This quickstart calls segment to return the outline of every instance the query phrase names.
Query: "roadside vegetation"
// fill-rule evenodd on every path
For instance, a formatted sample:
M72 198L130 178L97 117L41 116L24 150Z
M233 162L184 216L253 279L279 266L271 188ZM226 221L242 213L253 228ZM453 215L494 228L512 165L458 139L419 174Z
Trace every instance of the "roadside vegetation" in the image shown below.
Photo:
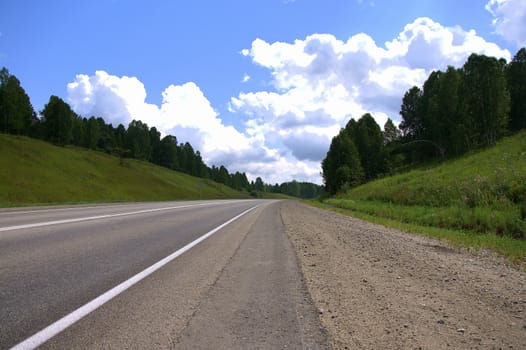
M237 172L231 174L225 166L207 166L199 152L189 142L179 143L176 136L168 135L161 138L161 134L157 129L137 120L131 121L128 126L107 124L104 119L94 116L88 118L77 115L67 103L57 96L51 96L38 118L31 104L30 99L16 77L3 67L0 71L0 133L23 136L50 143L40 143L45 150L54 150L44 155L56 160L63 172L59 178L49 177L43 187L31 186L39 183L46 174L53 174L56 170L45 168L53 163L43 163L41 168L20 166L17 151L26 148L26 157L33 157L35 149L28 150L29 140L5 142L0 150L5 161L0 179L4 176L7 180L0 183L0 188L5 188L4 195L0 197L1 205L17 205L23 203L60 203L64 201L149 200L208 197L213 198L233 198L239 196L287 198L291 197L314 198L323 191L321 186L311 183L293 181L273 185L267 184L259 177L250 182L245 173ZM130 184L105 181L91 183L75 182L79 179L90 179L98 174L105 176L100 170L109 159L120 164L122 168L108 170L117 170L116 174L120 180L125 182L130 179ZM75 157L56 148L50 148L50 144L79 153L77 158L81 158L87 163L74 168L61 163ZM64 190L71 194L59 194L61 185L54 189L57 193L47 192L53 182L64 179ZM8 170L18 166L18 185L24 179L25 188L18 188ZM135 183L141 177L146 181L150 178L154 183ZM94 186L94 189L76 188L77 184ZM85 169L92 162L99 170ZM208 185L198 189L196 184L201 182ZM142 168L142 176L132 171ZM128 175L124 169L132 169ZM160 173L146 175L150 171ZM65 179L70 175L76 179ZM91 171L83 174L82 169ZM117 188L103 188L110 185ZM189 175L185 178L181 173Z
M490 57L472 54L462 68L449 67L445 72L439 71L432 72L422 87L414 87L407 91L402 100L400 113L402 120L398 127L389 119L382 131L370 114L366 114L357 121L351 120L332 141L322 167L326 190L332 197L322 200L323 205L387 225L446 239L453 243L468 247L487 248L497 251L517 261L526 261L526 49L522 48L510 63Z
M60 147L41 141L22 136L0 135L0 198L0 207L7 207L28 205L49 204L167 200L188 199L250 198L248 192L237 191L229 187L207 179L202 179L178 172L140 160L121 158L104 153L72 146Z
M322 201L321 206L339 209L343 212L382 224L447 240L456 245L494 250L517 262L526 262L526 130L516 135L502 139L495 147L475 152L466 156L434 166L423 166L405 173L380 179L349 189Z

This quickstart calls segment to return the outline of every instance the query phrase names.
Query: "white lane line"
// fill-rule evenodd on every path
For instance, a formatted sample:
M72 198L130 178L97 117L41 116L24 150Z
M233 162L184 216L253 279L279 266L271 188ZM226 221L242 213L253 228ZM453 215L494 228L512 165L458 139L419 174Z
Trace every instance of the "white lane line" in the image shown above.
M30 210L19 210L23 208L0 208L0 216L24 214L43 213L49 212L72 211L78 211L88 209L97 209L114 208L116 209L128 207L138 206L146 204L155 204L155 202L131 202L127 203L102 204L98 205L76 205L68 207L45 207L37 208Z
M76 218L51 221L20 225L10 226L4 227L0 227L0 232L17 230L31 228L54 225L79 222L86 221L97 220L116 217L135 215L139 214L170 210L186 208L193 207L215 205L227 204L231 204L236 202L204 203L178 206L161 208L150 209L114 214L110 214L87 217Z
M36 348L42 344L101 306L151 274L173 260L199 243L203 241L221 229L258 207L257 205L248 209L208 232L202 236L161 260L113 288L67 315L25 340L14 346L9 350L31 350Z
M46 208L44 207L31 210L19 210L22 208L0 208L0 216L15 215L31 214L36 213L57 212L66 211L73 211L89 209L93 209L98 208L96 209L113 208L119 208L131 206L138 205L138 203L134 203L130 204L124 204L104 205L100 205L84 206L80 205L69 207Z

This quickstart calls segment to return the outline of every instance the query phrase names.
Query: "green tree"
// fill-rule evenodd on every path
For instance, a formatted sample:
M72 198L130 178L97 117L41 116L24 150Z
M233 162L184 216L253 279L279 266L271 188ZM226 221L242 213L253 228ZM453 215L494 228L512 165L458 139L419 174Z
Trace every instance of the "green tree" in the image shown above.
M96 119L98 126L99 132L99 136L97 144L97 147L108 152L112 152L116 146L116 142L115 137L113 126L110 124L106 124L103 118L98 117Z
M71 143L72 137L72 128L73 120L76 116L74 112L71 109L69 105L60 98L56 96L51 96L48 103L45 105L44 109L41 113L43 117L42 122L46 139L51 142L58 145L66 145Z
M389 117L388 119L384 125L383 137L383 141L384 145L387 145L397 141L401 138L401 133L400 131Z
M149 132L150 138L151 150L151 154L150 161L155 164L160 164L161 162L161 145L160 147L161 140L160 136L161 136L160 132L154 127L152 127Z
M263 192L265 191L265 185L261 177L257 177L255 181L254 188L256 191Z
M191 175L198 176L198 168L195 156L194 150L190 143L187 142L181 145L179 155L180 153L180 162L182 171L186 173Z
M441 75L438 91L438 110L436 125L441 131L433 133L432 141L435 142L442 151L440 152L456 155L463 153L467 147L466 140L470 132L469 120L466 119L465 110L462 97L463 78L461 70L456 69L450 66L445 73ZM439 135L437 138L433 135Z
M473 127L471 141L476 146L487 146L495 144L498 138L502 137L507 128L510 103L510 99L502 63L495 58L482 55L472 54L466 63L463 67L464 79L464 84L463 95L466 100L468 111L468 116L470 123Z
M357 122L351 119L345 128L345 131L356 147L362 167L364 171L366 180L370 180L376 178L378 175L387 172L384 148L383 135L380 127L369 113L367 113L360 118Z
M400 124L400 128L404 136L410 139L417 139L422 137L423 131L423 123L420 111L420 106L422 95L422 90L415 86L405 93L402 102L400 113L402 120Z
M510 63L506 72L510 97L510 114L509 127L511 131L517 131L526 128L526 48L521 48Z
M180 168L178 153L179 147L178 149L177 137L170 135L166 135L160 142L160 152L159 150L160 165L175 170Z
M119 124L114 130L115 140L115 145L116 147L121 149L125 148L126 130L126 129L123 124Z
M21 134L25 135L29 134L30 128L32 124L38 122L35 112L30 102L29 97L21 86L19 81L14 75L10 75L6 68L2 68L0 72L0 132L15 134Z
M324 181L326 191L331 194L335 194L345 185L353 187L362 183L365 177L364 172L357 149L345 130L342 130L339 134L333 138L328 152L322 163L322 174Z
M192 175L203 178L207 178L209 177L208 172L208 168L204 162L200 153L201 152L197 150L195 153L194 157L195 167L195 174ZM230 185L231 187L231 182Z
M83 118L77 116L73 118L72 135L72 142L74 145L82 147L85 146L86 132L85 124Z
M127 131L125 144L127 149L131 150L132 157L145 160L149 160L151 155L151 150L150 135L148 125L140 121L133 120L129 125Z
M218 173L218 182L226 185L228 186L232 185L230 183L230 176L228 171L226 167L222 166L220 166Z
M86 147L90 149L96 149L98 145L100 136L99 124L94 116L92 116L87 120L86 137Z
M240 191L244 190L248 190L249 186L249 183L245 173L236 172L236 173L232 175L232 188L233 188Z

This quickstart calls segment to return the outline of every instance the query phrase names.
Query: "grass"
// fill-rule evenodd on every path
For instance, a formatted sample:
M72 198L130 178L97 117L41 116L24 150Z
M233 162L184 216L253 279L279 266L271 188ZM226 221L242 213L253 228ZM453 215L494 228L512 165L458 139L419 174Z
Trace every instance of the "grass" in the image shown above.
M526 262L526 132L504 139L495 146L437 166L413 170L407 173L385 178L351 189L344 193L324 201L324 205L336 208L390 226L401 226L412 231L446 240L457 245L497 251L515 261Z
M224 185L194 177L151 164L147 162L130 159L122 159L103 153L72 147L57 147L45 142L23 137L0 135L0 207L48 204L138 201L153 201L191 199L249 198L248 193L236 191Z

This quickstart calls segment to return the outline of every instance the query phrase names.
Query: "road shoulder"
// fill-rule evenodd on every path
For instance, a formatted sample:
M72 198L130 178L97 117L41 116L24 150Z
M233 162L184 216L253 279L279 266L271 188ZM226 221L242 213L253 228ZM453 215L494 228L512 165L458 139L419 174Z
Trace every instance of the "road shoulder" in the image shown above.
M408 234L295 202L286 202L281 209L287 233L296 251L307 286L329 336L330 342L335 349L413 349L522 348L526 342L526 273L510 268L501 260L493 256L484 257L472 255L450 247L438 241Z
M327 340L303 280L294 251L285 233L280 213L282 202L275 202L264 207L236 252L198 308L186 327L174 344L174 348L181 349L321 349L327 348Z

